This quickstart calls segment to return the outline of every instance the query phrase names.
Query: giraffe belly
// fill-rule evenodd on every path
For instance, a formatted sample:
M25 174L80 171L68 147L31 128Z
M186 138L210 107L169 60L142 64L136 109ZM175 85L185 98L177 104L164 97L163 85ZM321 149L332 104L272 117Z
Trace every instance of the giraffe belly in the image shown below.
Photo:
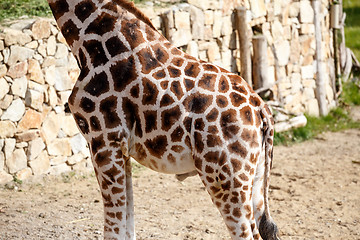
M160 149L157 151L152 152L145 149L145 144L137 143L130 151L130 156L134 158L138 163L151 169L158 172L170 174L182 174L194 171L195 167L194 161L192 157L191 151L188 147L180 145L176 145L168 146L164 152Z

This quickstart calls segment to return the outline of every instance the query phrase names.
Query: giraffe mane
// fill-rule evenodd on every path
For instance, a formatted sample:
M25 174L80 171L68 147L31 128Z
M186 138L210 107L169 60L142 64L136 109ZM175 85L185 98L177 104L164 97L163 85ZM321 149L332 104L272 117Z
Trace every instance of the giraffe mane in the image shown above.
M128 11L133 14L139 19L148 25L156 31L158 30L153 26L153 25L150 19L135 6L134 2L132 2L128 0L113 0L114 2Z

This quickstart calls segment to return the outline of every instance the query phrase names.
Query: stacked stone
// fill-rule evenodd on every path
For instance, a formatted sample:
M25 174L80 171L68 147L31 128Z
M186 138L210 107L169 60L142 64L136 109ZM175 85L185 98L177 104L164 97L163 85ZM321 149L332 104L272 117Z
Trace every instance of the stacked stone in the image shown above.
M180 4L163 14L164 31L165 35L170 41L174 45L181 48L189 54L202 60L214 63L230 71L237 72L237 68L235 55L237 54L237 36L233 24L233 17L231 11L224 11L223 1L207 0L209 1L195 0L188 0L188 3Z
M85 139L81 136L71 115L65 113L64 107L79 73L78 67L75 59L69 50L62 35L57 28L54 20L42 19L20 21L3 30L0 36L0 176L0 183L4 183L12 180L14 175L18 180L23 180L33 175L39 175L47 173L54 174L72 170L87 170L92 168L89 159L89 152Z
M278 99L288 111L295 113L301 113L306 112L312 115L319 116L319 111L318 102L315 95L316 81L316 69L315 52L316 48L314 20L314 11L310 0L298 0L292 1L274 0L265 4L263 0L249 0L252 19L250 22L251 26L256 26L261 27L262 31L266 38L269 46L268 50L269 62L269 74L272 83L279 80L279 84L274 89ZM332 87L331 75L333 62L332 41L330 28L329 1L325 0L320 0L321 2L322 54L322 59L326 74L325 79L328 106L332 107L335 106L333 86Z
M306 112L312 115L319 115L318 102L315 95L316 81L315 41L314 12L310 0L273 0L269 1L263 0L211 0L207 1L199 0L189 0L184 4L180 4L163 14L163 31L166 37L176 46L181 48L188 53L199 59L212 62L233 72L241 72L239 47L236 33L233 8L241 6L246 8L249 27L264 34L268 44L268 66L269 83L274 85L273 89L276 99L282 103L286 110L296 114ZM335 106L333 86L331 76L333 61L332 43L330 27L329 4L329 0L321 0L322 32L322 55L323 66L326 68L324 72L328 74L325 78L328 105L331 107ZM253 31L243 30L249 32L251 39Z

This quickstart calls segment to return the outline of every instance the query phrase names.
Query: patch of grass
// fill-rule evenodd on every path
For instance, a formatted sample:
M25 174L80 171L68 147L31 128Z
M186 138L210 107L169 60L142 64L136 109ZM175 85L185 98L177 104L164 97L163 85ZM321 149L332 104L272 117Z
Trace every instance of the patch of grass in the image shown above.
M0 3L0 22L4 20L5 19L13 19L18 18L25 15L30 16L51 16L51 11L48 4L46 0L1 0Z
M349 81L345 83L343 83L343 91L341 97L342 102L348 105L360 105L360 87L356 84L355 80L353 81Z
M360 14L360 1L358 0L344 0L343 3L343 8L344 12L346 12L345 31L345 36L346 46L353 50L354 54L356 55L357 59L360 59L360 22L359 18Z
M304 127L303 127L284 132L278 133L275 132L274 145L290 145L294 143L301 142L311 139L315 137L319 134L323 132L330 131L334 132L343 130L347 129L356 128L360 129L360 122L353 121L350 117L348 112L342 108L335 108L326 116L318 118L318 117L307 116L308 124Z

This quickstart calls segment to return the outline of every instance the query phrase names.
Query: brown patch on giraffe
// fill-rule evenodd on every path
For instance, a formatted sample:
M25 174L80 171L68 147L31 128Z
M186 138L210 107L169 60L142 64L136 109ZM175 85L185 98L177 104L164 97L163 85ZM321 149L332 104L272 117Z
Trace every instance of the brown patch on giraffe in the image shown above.
M138 84L134 86L130 89L130 95L134 98L139 98L140 91L139 84Z
M117 13L117 6L111 2L107 3L100 8L103 9L109 10L115 13ZM103 0L99 0L99 3L103 2Z
M100 111L103 115L104 116L105 126L108 128L113 128L119 126L121 123L121 121L117 113L117 99L119 99L115 96L111 96L105 99L100 102Z
M112 155L111 151L107 150L103 150L105 151L99 152L95 155L95 161L98 167L100 168L106 165L110 164L111 160L111 155Z
M242 166L242 162L240 160L233 158L230 160L233 170L234 174L235 173L241 170Z
M250 165L246 163L244 169L246 170L244 171L250 172L251 168L251 166Z
M75 14L80 21L83 22L94 12L95 12L96 8L95 4L90 0L86 0L81 2L75 6Z
M207 140L206 142L208 147L211 147L222 146L223 143L220 137L221 136L219 136L215 134L211 134L207 135Z
M179 106L177 106L171 109L165 110L161 113L161 117L162 127L161 125L162 130L167 131L178 121L181 115L181 111Z
M138 143L136 143L135 146L135 148L137 155L136 155L138 160L140 161L144 159L146 159L147 155L147 154L142 144Z
M212 74L204 74L200 80L199 79L198 86L202 88L213 92L215 89L216 75Z
M144 112L145 126L145 131L146 133L150 133L152 131L157 129L157 111L153 111L149 110Z
M150 49L144 48L137 54L141 65L142 67L142 73L147 74L149 74L152 70L161 66L160 62L155 58L149 50Z
M95 109L95 104L91 99L84 97L80 100L80 105L81 109L85 111L86 113L90 113L94 111Z
M181 141L184 134L185 133L182 127L180 127L180 126L176 128L171 134L171 141L174 142L179 142Z
M210 125L212 126L208 126L208 133L213 134L217 134L219 131L216 125Z
M169 81L162 81L160 84L161 88L164 90L166 90L168 87Z
M212 183L216 182L215 181L212 177L208 176L206 176L206 181L211 184Z
M245 128L244 128L242 132L241 137L244 141L248 143L251 148L255 148L259 146L259 144L257 140L257 134L255 130L249 130Z
M199 118L195 120L194 124L195 130L203 131L205 127L205 124L202 118Z
M174 55L183 55L183 52L177 48L175 47L174 46L171 50L171 54Z
M195 82L189 79L185 79L184 82L184 86L185 84L186 91L189 91L194 88L195 84Z
M158 158L161 158L165 152L167 148L168 144L167 138L165 135L161 135L149 140L151 139L149 139L145 141L145 145L150 153L152 155Z
M172 164L175 164L176 162L176 158L170 153L167 157L168 161Z
M229 91L230 87L229 89L229 84L227 78L225 76L221 76L219 83L218 91L221 93L225 93Z
M199 93L196 93L192 94L185 99L183 103L187 111L190 111L198 114L200 113L204 113L206 109L210 106L212 102L213 96Z
M233 92L230 94L230 98L232 103L234 107L239 107L241 104L246 103L247 99L241 95L237 93Z
M181 76L181 70L180 70L177 68L170 66L167 68L167 72L168 71L171 78L177 78Z
M156 72L152 75L154 79L155 78L156 80L160 80L166 77L166 73L165 73L164 69L162 69Z
M147 25L145 26L146 38L149 42L152 42L156 40L157 40L156 34L155 34L156 32L153 28Z
M192 147L191 141L189 136L186 136L185 140L185 144L190 150Z
M213 108L206 117L206 118L208 122L212 122L216 121L219 115L219 111L215 108Z
M122 107L122 111L124 114L128 129L133 129L133 128L135 124L135 135L139 137L142 137L143 135L141 123L141 120L139 114L139 109L137 105L132 102L129 98L123 98Z
M91 139L91 145L90 143L91 149L91 151L94 153L98 152L98 151L104 147L105 147L105 142L103 136L104 135L98 135L100 136Z
M206 173L210 174L214 173L214 169L208 165L206 165L205 170Z
M242 187L242 183L236 178L233 179L234 184L234 188L241 188Z
M259 158L260 153L259 152L256 154L251 153L250 158L250 162L255 165L257 162Z
M160 105L160 107L165 107L170 105L175 102L173 98L170 95L166 94L161 98Z
M101 73L95 75L84 88L84 90L93 96L99 97L102 94L108 92L110 88L108 78L105 72L101 72Z
M184 147L179 145L175 145L171 147L171 150L177 153L181 153L184 149Z
M202 159L197 157L194 157L194 160L195 166L199 173L200 172L202 171Z
M240 114L242 121L244 125L253 125L254 121L253 117L253 113L252 109L248 106L246 106L241 109L240 110Z
M254 111L255 121L256 127L260 127L262 120L261 116L260 111Z
M143 89L143 93L142 104L145 105L152 105L156 104L156 102L159 91L157 88L157 87L153 82L146 78L143 78L142 81Z
M111 147L118 148L121 146L121 141L124 137L123 133L122 135L121 133L120 136L118 131L114 131L116 132L111 132L107 134L107 139L109 140L110 144L109 144ZM123 157L122 153L119 157Z
M69 20L62 25L61 30L61 31L69 46L72 46L74 42L79 40L79 34L80 30L76 25L70 18Z
M241 202L244 203L245 203L246 199L246 193L244 191L240 191Z
M117 63L109 68L114 82L114 87L115 91L121 92L133 81L138 78L135 67L135 61L133 56L130 56L129 58L122 61L115 62Z
M78 80L81 81L87 76L89 72L89 68L87 66L87 59L81 47L80 49L79 47L78 58L76 58L76 59L80 68L81 68L81 71L79 75Z
M221 167L222 172L228 175L229 176L231 176L232 175L229 165L225 164L227 165L223 165L222 169Z
M244 146L239 143L239 141L237 141L233 143L228 146L228 148L230 152L238 155L242 157L243 158L245 158L246 157L248 152L247 153L247 149Z
M255 107L259 107L261 103L261 99L260 101L259 97L251 95L249 99L250 104Z
M194 139L195 149L198 153L202 153L202 152L204 149L204 145L202 135L197 131L195 131L194 134Z
M184 95L184 93L182 89L181 85L179 81L173 81L171 84L170 90L173 92L178 99L179 101Z
M247 226L244 224L241 225L242 234L241 232L240 237L246 239L249 235L249 231L248 233Z
M91 116L90 119L90 126L92 131L98 131L102 130L101 125L99 119L95 116Z
M245 205L244 207L247 213L246 216L247 219L251 219L252 215L253 215L252 206L248 205Z
M121 21L121 33L124 35L132 50L134 49L142 43L146 41L145 40L140 29L140 21L136 19L133 19L129 21Z
M228 101L226 97L221 95L218 95L216 98L216 102L218 106L218 107L223 108L227 107L228 105Z
M222 130L223 134L225 138L225 139L229 139L233 138L237 134L240 129L241 128L236 125L234 125L232 124L237 122L236 112L233 108L221 113L220 123L222 128Z
M89 125L85 117L84 117L79 113L74 113L73 115L76 122L78 126L83 134L88 134L89 132Z
M112 57L113 57L122 53L129 51L129 50L120 39L116 36L109 38L105 43L107 50L111 56Z
M182 58L175 57L172 61L171 63L175 66L180 68L184 64L185 60Z
M209 71L217 73L220 71L218 69L215 65L208 63L204 64L203 63L203 67L205 71Z
M69 11L69 6L66 0L60 0L53 2L49 2L49 5L56 20L57 20L62 17L65 13Z
M213 163L219 163L219 158L220 160L219 155L220 153L217 151L213 152L215 151L211 151L209 152L208 152L204 155L205 161Z
M184 121L183 122L185 128L187 132L191 132L192 124L192 118L188 117L185 117Z
M249 179L247 175L243 173L239 175L239 178L243 181L249 181Z
M197 77L199 74L201 70L200 65L198 62L189 62L185 68L184 71L185 75L190 77L197 78Z
M115 3L120 5L120 6L124 8L128 11L135 15L137 19L139 19L149 26L150 27L156 31L156 29L153 25L149 18L138 9L133 2L129 1L118 0L114 0Z
M247 95L248 93L244 85L236 83L233 83L232 87L233 89L234 90L244 95Z
M160 62L164 64L166 63L169 58L169 54L167 52L162 46L161 44L157 44L153 46L152 45L152 49L155 54L155 58ZM148 39L148 41L152 41L150 40Z
M103 172L104 175L108 177L108 180L109 178L111 182L114 183L116 182L115 177L121 173L121 169L120 171L117 167L116 169L116 166L112 166L111 168Z
M236 218L240 218L242 215L240 208L234 208L232 213L234 217L235 216Z
M223 214L228 215L231 213L230 208L231 210L231 205L227 203L227 204L224 205L223 210L222 209Z
M90 57L93 67L96 67L101 66L106 64L109 60L106 55L103 47L101 42L96 40L87 40L89 41L85 41L83 44Z

